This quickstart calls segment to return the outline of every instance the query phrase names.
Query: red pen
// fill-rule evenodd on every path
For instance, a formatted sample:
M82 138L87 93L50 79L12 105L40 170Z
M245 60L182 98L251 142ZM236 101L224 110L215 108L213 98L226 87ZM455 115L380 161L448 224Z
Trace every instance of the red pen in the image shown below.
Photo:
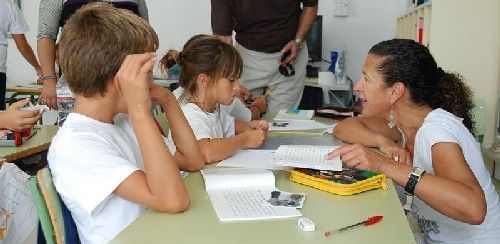
M371 216L373 217L369 217L368 219L358 223L352 225L346 226L336 230L331 231L327 231L324 233L325 237L330 237L333 232L342 232L350 229L355 227L363 225L364 226L368 226L373 225L377 223L384 218L382 217L384 216Z

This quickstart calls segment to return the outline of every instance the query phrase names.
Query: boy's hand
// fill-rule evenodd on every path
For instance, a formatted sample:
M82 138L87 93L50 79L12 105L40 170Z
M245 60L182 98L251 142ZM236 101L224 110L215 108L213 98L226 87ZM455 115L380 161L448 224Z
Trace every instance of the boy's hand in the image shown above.
M152 68L156 60L154 53L145 53L143 54L139 54L127 55L115 77L118 81L119 87L125 100L129 114L136 112L144 112L149 113L151 106L151 100L149 92L149 89L152 83Z
M21 110L21 108L29 103L29 98L14 102L11 106L10 106L4 111L0 112L1 119L2 123L1 127L7 128L7 129L15 131L21 131L21 130L33 127L41 117L41 114L39 110L34 110L28 111Z
M244 134L246 139L245 142L245 148L257 148L261 146L264 143L267 133L266 131L259 129L255 129L257 130L248 130L242 133L243 134Z

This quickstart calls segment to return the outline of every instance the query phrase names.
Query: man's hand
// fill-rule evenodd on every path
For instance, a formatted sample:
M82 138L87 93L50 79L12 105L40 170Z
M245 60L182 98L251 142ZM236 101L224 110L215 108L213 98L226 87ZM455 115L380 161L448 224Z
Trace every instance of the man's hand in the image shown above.
M283 65L287 63L295 63L298 53L300 50L299 44L294 40L291 40L283 47L281 51L283 53L287 53L285 52L290 51L290 55L283 61L280 60L280 64Z
M56 110L57 110L57 99L56 86L57 80L44 80L43 85L42 92L40 96L41 103L46 105L50 108Z
M131 115L136 112L143 113L149 113L151 106L151 99L149 91L152 83L152 68L156 60L154 53L145 53L143 54L139 54L127 55L115 77L118 81L119 86L126 103L129 115Z
M14 131L21 131L21 130L33 127L41 117L41 114L39 110L25 111L21 110L22 107L29 103L29 98L27 98L14 103L5 110L0 112L0 123L1 123L0 127L5 128Z
M250 108L255 107L259 112L260 113L265 113L267 110L267 101L266 96L262 95L257 98L250 104Z

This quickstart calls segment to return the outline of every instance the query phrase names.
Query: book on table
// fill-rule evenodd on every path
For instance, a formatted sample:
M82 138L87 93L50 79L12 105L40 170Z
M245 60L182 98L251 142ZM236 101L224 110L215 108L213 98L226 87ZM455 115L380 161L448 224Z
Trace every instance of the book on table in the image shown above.
M291 207L273 206L267 202L271 197L271 192L276 191L274 174L272 172L264 169L222 168L210 168L201 170L205 183L205 187L217 215L221 221L235 221L252 220L271 219L295 217L302 215L300 211L295 208Z
M290 109L280 109L274 119L276 121L281 121L300 120L311 120L314 115L314 110L310 110Z

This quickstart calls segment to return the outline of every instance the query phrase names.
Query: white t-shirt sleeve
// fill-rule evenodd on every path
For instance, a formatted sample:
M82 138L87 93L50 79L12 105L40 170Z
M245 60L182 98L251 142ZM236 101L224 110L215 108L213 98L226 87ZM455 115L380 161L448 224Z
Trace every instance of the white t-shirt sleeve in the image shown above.
M209 118L202 112L194 108L190 104L186 104L181 107L189 124L193 131L195 137L197 141L205 138L212 139L213 137L211 130L212 125Z
M454 128L448 128L442 124L436 123L429 123L424 126L419 133L417 144L418 144L421 151L419 155L415 155L414 161L417 160L419 164L422 164L423 168L429 171L433 171L432 156L432 146L438 143L444 143L442 142L451 143L455 143L459 144L459 141L457 137L457 133L454 133Z
M96 210L103 206L116 188L120 184L130 175L134 172L141 169L137 167L136 162L131 162L119 155L118 150L110 145L99 136L79 133L68 137L58 141L58 148L60 149L55 151L55 161L58 164L51 166L54 176L54 182L63 188L67 190L68 197L83 208L87 212L92 215Z
M7 3L7 9L8 7L10 14L11 12L11 19L10 24L8 27L8 32L14 34L23 34L29 31L29 27L26 22L21 12L17 6L11 1L6 1Z

